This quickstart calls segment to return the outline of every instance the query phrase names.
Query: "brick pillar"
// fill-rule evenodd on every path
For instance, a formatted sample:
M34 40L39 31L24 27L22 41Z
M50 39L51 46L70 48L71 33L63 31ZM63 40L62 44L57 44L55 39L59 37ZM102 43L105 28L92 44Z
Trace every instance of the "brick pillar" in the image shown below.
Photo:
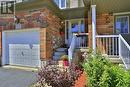
M91 48L92 48L92 25L91 16L89 12L88 19L88 34L89 32L88 39L88 47Z
M46 58L46 29L40 29L40 56L41 60L45 60Z
M40 56L41 60L48 60L52 59L53 49L52 38L52 34L51 36L52 32L51 33L52 30L48 28L41 28L40 31Z

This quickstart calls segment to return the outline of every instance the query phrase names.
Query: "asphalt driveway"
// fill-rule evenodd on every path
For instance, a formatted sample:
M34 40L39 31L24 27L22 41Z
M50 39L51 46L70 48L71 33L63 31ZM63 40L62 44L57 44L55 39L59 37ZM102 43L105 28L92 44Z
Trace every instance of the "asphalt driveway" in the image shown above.
M30 85L31 84L35 82L36 82L37 73L36 72L28 71L18 69L14 69L10 68L12 69L0 68L0 87L29 87Z

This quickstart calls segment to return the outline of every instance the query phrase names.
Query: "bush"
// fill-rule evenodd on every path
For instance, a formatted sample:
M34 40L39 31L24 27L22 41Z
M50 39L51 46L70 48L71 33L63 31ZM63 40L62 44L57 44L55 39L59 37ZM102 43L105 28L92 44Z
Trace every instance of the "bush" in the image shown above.
M75 81L79 76L82 72L79 68L76 68L78 67L74 65L70 66L68 70L64 70L63 68L63 70L59 67L55 65L45 65L47 66L43 66L41 70L39 71L38 76L39 80L38 83L40 83L41 87L44 87L46 83L48 86L57 87L71 87L73 86Z
M130 76L128 72L129 71L127 71L120 67L112 64L112 63L103 56L100 54L95 54L95 55L92 53L91 52L88 56L87 60L85 61L83 65L84 69L87 74L88 78L88 86L91 87L130 87Z

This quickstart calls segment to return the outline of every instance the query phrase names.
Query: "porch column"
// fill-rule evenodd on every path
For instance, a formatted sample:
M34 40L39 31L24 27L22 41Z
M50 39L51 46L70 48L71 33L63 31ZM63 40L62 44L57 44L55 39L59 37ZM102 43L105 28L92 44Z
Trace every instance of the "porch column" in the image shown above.
M92 47L95 54L96 52L96 5L91 5L92 13Z

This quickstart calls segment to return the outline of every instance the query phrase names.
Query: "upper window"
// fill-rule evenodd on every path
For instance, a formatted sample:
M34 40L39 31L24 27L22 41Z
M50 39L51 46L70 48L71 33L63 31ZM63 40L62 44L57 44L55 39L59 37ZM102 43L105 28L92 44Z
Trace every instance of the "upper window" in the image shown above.
M54 0L54 1L57 5L57 7L58 5L60 9L72 8L83 7L84 6L83 1L84 0Z
M58 7L62 9L66 8L66 0L54 0L54 2L58 5L56 6L60 6Z
M54 0L54 2L55 2L58 7L59 5L59 0Z
M116 31L115 29L116 33L117 34L129 33L129 16L117 16L115 22L115 27Z
M65 8L66 6L66 0L61 0L61 8Z

